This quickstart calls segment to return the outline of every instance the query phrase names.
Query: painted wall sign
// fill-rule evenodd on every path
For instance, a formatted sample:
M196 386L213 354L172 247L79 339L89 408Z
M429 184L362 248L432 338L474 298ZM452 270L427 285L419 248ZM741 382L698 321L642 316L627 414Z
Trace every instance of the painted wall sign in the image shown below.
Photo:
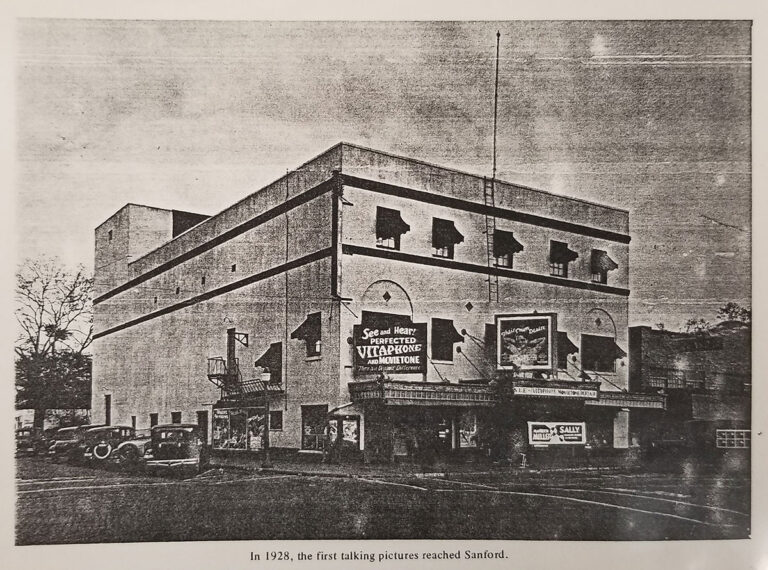
M534 445L582 445L586 444L586 428L584 422L534 422L528 421L528 430L529 444Z
M567 398L597 399L598 393L596 389L582 389L570 388L548 387L524 386L513 386L513 395L518 396L552 397Z
M497 370L553 370L555 366L554 340L553 336L556 329L556 314L528 314L524 315L496 316L497 342Z
M384 372L391 374L426 374L426 367L427 323L411 323L406 325L394 325L383 327L357 325L353 326L354 374L364 374Z

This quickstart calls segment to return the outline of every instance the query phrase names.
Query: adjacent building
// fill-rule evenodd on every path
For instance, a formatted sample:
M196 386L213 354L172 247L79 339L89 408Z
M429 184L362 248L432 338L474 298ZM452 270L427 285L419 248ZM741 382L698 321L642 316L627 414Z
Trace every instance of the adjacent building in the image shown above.
M128 204L96 229L96 296L94 303L93 415L96 420L144 427L166 422L198 422L215 450L240 454L272 447L319 454L333 443L348 454L386 461L409 456L459 457L466 454L510 458L580 446L626 449L633 443L633 415L661 413L666 395L630 388L628 357L629 219L627 211L453 170L343 142L213 217Z
M646 326L631 327L629 331L630 355L630 388L636 392L666 394L668 411L656 421L639 426L645 447L671 447L686 448L705 456L721 453L728 450L750 450L751 443L751 325L740 321L725 321L708 329L694 333L675 332L653 329Z

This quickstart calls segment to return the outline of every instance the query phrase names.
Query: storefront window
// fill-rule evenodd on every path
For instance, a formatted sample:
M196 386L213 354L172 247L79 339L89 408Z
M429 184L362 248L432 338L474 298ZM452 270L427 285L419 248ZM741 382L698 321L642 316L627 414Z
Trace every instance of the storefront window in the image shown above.
M261 450L264 446L264 412L262 408L251 408L247 409L236 409L214 410L212 436L214 449L243 450Z
M342 420L342 441L343 445L359 449L359 418L355 417L347 417ZM331 442L336 442L337 438L338 424L337 420L332 419L329 424L329 437Z
M230 410L230 449L246 449L247 440L246 439L246 428L247 416L245 410Z
M228 410L214 410L213 415L213 420L212 445L214 449L222 449L227 447L227 443L230 439L229 416Z
M264 446L264 420L265 418L263 410L257 409L249 409L247 422L248 428L248 436L247 441L248 449L253 450L261 450Z
M466 412L460 415L458 423L459 447L462 448L474 448L478 447L478 426L476 413Z
M302 406L302 449L307 450L311 450L322 451L324 447L324 432L327 425L327 421L328 405L321 405L319 406Z

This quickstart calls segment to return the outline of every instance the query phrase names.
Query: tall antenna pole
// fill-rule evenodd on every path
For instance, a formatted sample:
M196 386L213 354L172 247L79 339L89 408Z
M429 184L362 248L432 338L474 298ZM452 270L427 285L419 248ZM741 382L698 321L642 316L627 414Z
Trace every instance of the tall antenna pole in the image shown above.
M494 103L493 141L493 159L492 180L495 181L497 168L497 162L496 160L497 152L496 148L497 144L497 118L498 96L499 61L500 31L497 31L496 60L495 80Z

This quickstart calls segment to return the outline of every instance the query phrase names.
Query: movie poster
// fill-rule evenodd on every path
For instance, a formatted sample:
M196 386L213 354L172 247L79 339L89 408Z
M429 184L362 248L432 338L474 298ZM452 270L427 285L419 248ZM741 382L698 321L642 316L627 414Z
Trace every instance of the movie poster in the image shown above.
M556 318L554 314L523 315L503 316L497 317L497 368L513 370L552 370L554 366L554 356L553 335L556 328Z
M530 422L529 420L528 425L529 444L536 446L539 445L582 445L586 444L586 431L584 422Z

